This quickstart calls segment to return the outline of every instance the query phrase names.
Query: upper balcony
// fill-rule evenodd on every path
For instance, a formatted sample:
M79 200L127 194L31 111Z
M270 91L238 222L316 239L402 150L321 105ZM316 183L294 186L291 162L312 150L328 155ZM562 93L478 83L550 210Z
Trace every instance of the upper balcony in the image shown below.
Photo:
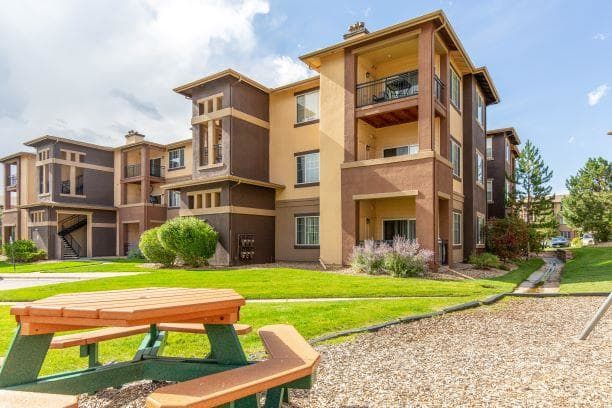
M17 186L17 176L15 175L9 175L7 178L6 188L12 188Z
M124 178L134 178L142 176L143 172L142 170L142 166L139 162L138 164L128 164L124 169ZM165 167L152 161L149 166L149 176L155 178L165 178Z

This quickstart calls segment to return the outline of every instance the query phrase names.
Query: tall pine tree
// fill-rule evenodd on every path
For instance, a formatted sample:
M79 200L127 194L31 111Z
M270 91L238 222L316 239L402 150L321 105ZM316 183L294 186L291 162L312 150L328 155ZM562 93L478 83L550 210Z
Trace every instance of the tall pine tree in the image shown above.
M553 173L544 162L538 148L531 141L527 141L517 161L514 175L515 189L514 197L511 197L513 209L516 215L522 216L529 225L533 232L541 238L548 238L554 233L558 225L553 212L553 202L552 187L548 184L553 177Z

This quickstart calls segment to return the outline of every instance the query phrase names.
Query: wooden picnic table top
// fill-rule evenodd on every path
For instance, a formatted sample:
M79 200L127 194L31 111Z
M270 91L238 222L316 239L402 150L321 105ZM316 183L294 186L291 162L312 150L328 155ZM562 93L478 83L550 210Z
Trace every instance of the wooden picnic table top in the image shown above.
M245 299L232 289L145 288L135 289L63 294L12 307L10 311L22 325L22 334L28 335L95 327L128 327L146 324L167 323L191 323L232 324L237 321L240 307L245 304Z

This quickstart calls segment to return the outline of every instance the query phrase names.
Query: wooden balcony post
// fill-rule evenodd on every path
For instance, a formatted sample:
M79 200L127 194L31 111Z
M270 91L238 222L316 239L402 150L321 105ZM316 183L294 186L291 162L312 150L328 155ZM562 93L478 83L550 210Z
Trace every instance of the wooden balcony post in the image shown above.
M432 23L426 23L421 28L418 40L418 129L419 148L421 151L426 150L432 150L434 146L434 116L433 93L434 69L434 35Z

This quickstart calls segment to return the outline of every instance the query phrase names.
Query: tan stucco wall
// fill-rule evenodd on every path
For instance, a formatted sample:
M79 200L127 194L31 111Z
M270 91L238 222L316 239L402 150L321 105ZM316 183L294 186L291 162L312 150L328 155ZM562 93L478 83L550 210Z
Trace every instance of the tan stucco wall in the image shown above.
M284 189L277 190L276 200L287 200L311 198L319 197L319 187L309 187L295 188L296 181L296 166L295 153L319 149L320 144L319 135L319 124L315 123L303 126L294 127L296 120L296 102L294 93L318 86L319 82L317 79L277 92L271 93L270 98L270 153L269 157L270 181L283 185Z
M344 159L344 133L345 117L344 112L345 100L344 77L344 53L336 53L322 59L322 64L320 70L320 109L322 113L320 121L320 195L320 235L321 259L327 264L342 264L342 254L341 187L340 166Z
M383 239L383 233L382 224L385 219L413 219L416 217L415 202L415 197L399 197L395 198L368 200L359 201L359 240L372 239L379 240ZM369 219L369 224L366 220Z
M164 152L164 160L163 165L166 166L166 176L167 182L172 182L173 179L186 177L191 176L194 170L193 165L193 156L192 143L186 143L183 145L175 145ZM184 147L184 168L169 171L169 151L180 147Z
M463 102L462 81L460 78L460 102L461 112L457 111L453 105L449 103L450 136L463 145L463 120L462 116L463 106ZM463 175L464 171L462 162L461 177L461 181L454 179L453 182L453 192L463 194ZM455 70L461 78L461 74L460 70L456 69ZM451 65L453 68L453 62L451 57ZM460 161L463 162L463 156ZM462 156L464 153L462 148L462 150Z
M36 179L35 156L22 156L20 162L21 181L20 186L20 204L25 205L33 203L37 201L37 186Z

